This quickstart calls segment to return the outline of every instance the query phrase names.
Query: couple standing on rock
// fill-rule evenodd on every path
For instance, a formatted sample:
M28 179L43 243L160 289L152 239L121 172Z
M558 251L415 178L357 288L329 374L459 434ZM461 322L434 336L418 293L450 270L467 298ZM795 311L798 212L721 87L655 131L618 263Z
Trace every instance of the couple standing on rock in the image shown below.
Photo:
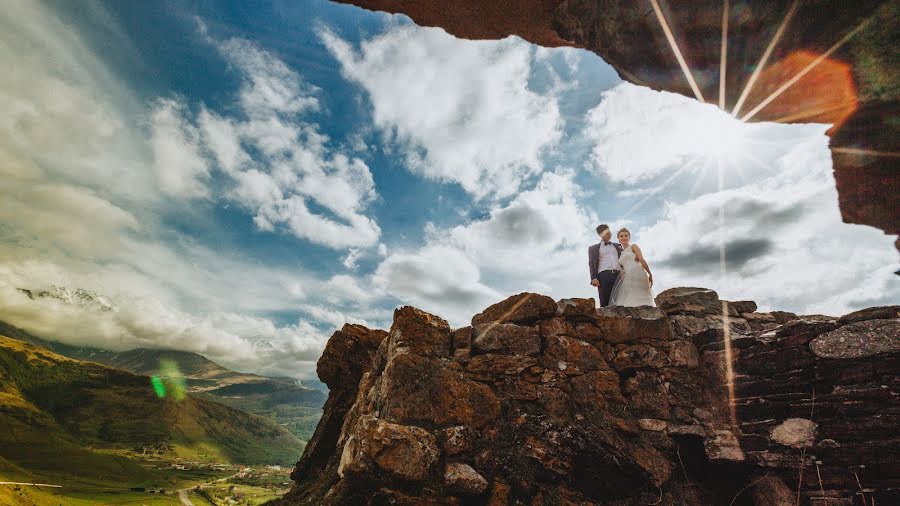
M630 231L624 227L617 232L619 243L611 242L611 232L608 225L602 224L595 229L602 240L597 244L590 246L588 252L591 284L598 288L601 307L612 306L641 306L646 305L655 306L651 289L653 277L640 249L636 244L630 244Z

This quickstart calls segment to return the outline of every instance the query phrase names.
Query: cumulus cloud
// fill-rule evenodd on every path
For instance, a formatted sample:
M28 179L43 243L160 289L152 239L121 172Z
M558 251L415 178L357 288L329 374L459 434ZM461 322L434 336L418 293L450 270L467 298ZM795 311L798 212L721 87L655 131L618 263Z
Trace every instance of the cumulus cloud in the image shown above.
M582 193L574 183L575 171L562 170L543 174L533 189L521 193L505 205L493 205L486 217L444 229L431 225L426 231L426 244L419 249L389 253L376 272L376 278L383 290L406 303L419 304L424 308L435 308L454 325L464 325L474 314L490 304L524 289L563 296L592 296L588 282L586 250L596 236L594 230L596 215L583 208L576 199Z
M784 146L803 138L805 133L788 125L742 123L712 104L704 104L676 93L656 90L623 82L603 92L600 102L586 113L587 128L585 133L593 143L592 158L594 170L615 182L637 183L681 167L691 160L713 157L727 158L740 150L749 150L761 158L772 155ZM780 131L781 137L774 133Z
M646 90L604 97L608 101L625 100L628 107L608 102L607 111L620 111L626 118L616 118L613 125L598 124L597 138L608 144L598 148L622 165L603 167L607 178L628 185L633 199L655 196L644 216L616 216L605 201L597 201L576 182L576 173L564 170L545 173L534 187L503 204L491 204L481 217L453 227L427 226L423 247L390 253L379 268L379 280L385 292L403 301L442 309L454 325L462 325L485 304L527 289L564 297L597 295L587 283L586 248L597 240L594 231L600 211L616 226L628 224L654 270L655 293L673 286L709 286L730 299L755 299L762 308L837 314L898 299L900 284L891 273L897 266L890 238L871 228L844 224L840 216L824 125L742 124L730 117L715 119L734 131L734 143L725 151L711 139L684 147L662 138L666 132L679 139L678 124L690 124L698 114L724 115L695 102ZM722 190L700 186L698 196L686 190L699 179L717 179L711 169L668 185L662 184L691 157L710 159L712 168L721 163L728 175ZM645 118L664 117L672 107L679 111L665 128L651 127L652 135L638 132ZM447 278L432 273L433 266L466 266L463 272ZM726 279L720 277L720 248L724 242ZM626 162L625 154L635 149L634 163ZM634 98L646 95L657 98L644 102ZM720 209L724 210L724 226L720 226ZM662 147L653 151L654 141Z
M754 179L688 200L678 200L677 195L669 194L663 214L656 223L639 229L635 235L652 267L658 290L674 286L694 285L716 288L722 296L731 299L754 299L763 308L838 314L900 296L900 281L887 274L896 263L890 238L870 227L844 224L838 208L825 125L793 126L793 130L805 132L806 139L763 160L764 164L755 166ZM727 278L721 279L719 255L724 242ZM724 227L720 221L720 209L724 214Z
M458 325L472 316L471 310L475 307L481 308L500 299L498 292L481 282L479 268L465 253L456 248L439 245L431 245L409 252L398 252L390 254L379 266L374 275L374 282L386 292L404 302L445 317Z
M376 244L380 234L379 225L364 213L367 205L377 197L371 172L363 160L329 150L329 138L320 131L317 125L304 119L304 114L319 109L317 90L275 56L246 40L232 39L222 42L208 39L240 75L241 85L237 99L238 113L227 116L202 108L193 127L186 110L179 111L180 132L187 132L193 141L195 128L215 162L233 183L226 197L254 214L254 222L258 228L268 231L283 229L298 237L333 248L366 247Z
M367 321L383 324L383 315L367 308L372 292L352 283L306 271L303 265L283 266L205 245L164 223L171 214L202 228L209 202L234 201L257 216L259 224L304 237L313 236L329 247L377 245L378 226L362 213L376 195L370 172L361 160L332 152L330 142L305 115L318 110L317 90L272 55L239 38L217 46L240 78L231 114L223 115L180 97L143 100L95 54L71 23L61 21L55 10L35 2L16 2L0 13L4 42L0 47L0 63L17 71L0 74L0 105L5 110L0 126L0 318L48 339L118 349L142 346L196 351L240 370L304 377L314 376L315 361L340 314L350 308ZM90 289L111 297L121 310L109 313L47 299L31 300L16 288L47 289L51 284ZM330 301L332 313L309 311L301 321L282 323L257 315L295 312L310 299ZM215 179L225 175L225 194Z
M357 83L367 92L372 105L374 124L389 137L405 145L405 163L414 172L435 180L459 183L466 191L478 198L489 196L502 197L514 194L528 177L542 171L541 155L561 139L561 118L554 96L535 93L528 86L533 63L533 46L515 37L497 41L472 41L456 39L442 30L407 25L394 27L382 34L364 42L358 50L329 31L321 31L322 40L341 65L344 75Z
M184 120L186 105L178 101L171 99L160 99L151 115L151 142L154 154L154 167L159 178L159 183L163 192L173 197L203 197L208 195L207 180L210 170L208 163L201 153L200 137L197 129Z
M60 20L46 5L36 2L13 0L0 13L0 30L4 34L0 52L0 65L16 71L0 74L0 107L4 112L0 122L0 173L4 192L12 193L12 185L30 184L38 180L84 186L97 192L114 191L123 201L142 202L156 198L158 186L150 165L145 137L138 125L146 115L145 107L94 53L70 25Z
M327 338L323 332L305 322L280 327L265 319L233 313L217 312L198 317L163 303L157 299L137 297L115 300L117 311L103 310L96 307L70 303L51 297L39 297L32 299L8 281L10 272L5 272L6 276L0 279L0 313L5 321L36 335L52 336L54 340L77 346L92 346L119 351L143 347L159 349L176 349L198 353L238 370L263 371L293 376L310 376ZM264 340L266 346L258 347L245 338L253 336L257 341ZM286 367L272 367L276 361Z

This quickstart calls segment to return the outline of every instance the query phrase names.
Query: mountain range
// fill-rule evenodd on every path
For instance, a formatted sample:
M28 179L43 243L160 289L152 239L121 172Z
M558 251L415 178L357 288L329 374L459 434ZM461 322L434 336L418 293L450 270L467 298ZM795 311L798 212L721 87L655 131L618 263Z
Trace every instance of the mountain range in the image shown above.
M0 335L0 428L0 475L5 480L64 484L81 488L100 489L172 485L173 476L167 467L150 466L129 456L150 449L168 459L239 464L287 464L294 461L304 448L304 442L272 420L192 395L179 396L160 394L148 377L99 364L66 357L34 344L13 337Z
M159 375L162 364L173 364L184 383L187 392L193 396L221 403L248 413L264 416L279 424L304 441L310 438L320 417L326 394L320 389L308 387L291 378L271 378L231 370L196 353L176 350L163 350L140 348L119 352L97 348L74 346L40 338L0 320L0 334L42 347L59 355L78 360L98 363L140 375L149 376Z

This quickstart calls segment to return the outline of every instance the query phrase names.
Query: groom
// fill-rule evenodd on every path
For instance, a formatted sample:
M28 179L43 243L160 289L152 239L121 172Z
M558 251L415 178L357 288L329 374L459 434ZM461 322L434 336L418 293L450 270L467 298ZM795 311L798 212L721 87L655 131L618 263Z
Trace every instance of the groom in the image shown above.
M608 225L602 224L595 228L601 239L600 243L590 246L588 251L589 259L589 268L592 285L598 287L600 303L601 307L608 306L612 288L619 274L620 268L618 260L623 250L622 246L618 243L611 242L611 232Z

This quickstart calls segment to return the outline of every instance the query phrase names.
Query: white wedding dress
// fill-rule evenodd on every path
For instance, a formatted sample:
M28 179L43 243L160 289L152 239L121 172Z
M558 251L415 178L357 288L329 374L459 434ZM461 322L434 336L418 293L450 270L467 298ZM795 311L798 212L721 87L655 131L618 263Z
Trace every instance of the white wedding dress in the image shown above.
M640 262L636 261L636 256L631 245L620 254L619 262L622 268L614 285L610 299L610 306L623 306L632 307L648 305L655 306L654 298L652 294L648 276Z

